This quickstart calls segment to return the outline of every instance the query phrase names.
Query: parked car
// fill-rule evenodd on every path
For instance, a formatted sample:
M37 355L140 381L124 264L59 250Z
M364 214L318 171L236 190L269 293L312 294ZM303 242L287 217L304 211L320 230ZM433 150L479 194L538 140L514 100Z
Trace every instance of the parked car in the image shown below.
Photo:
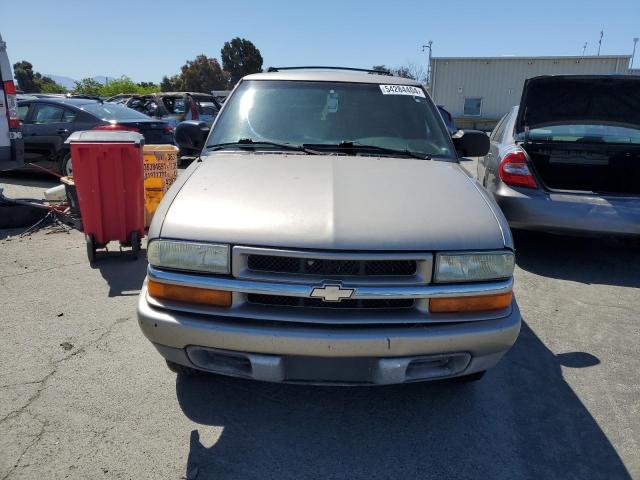
M72 174L71 154L64 142L72 132L82 130L126 130L141 132L147 144L174 144L173 127L167 122L155 120L125 106L84 97L46 97L38 98L22 95L18 103L18 110L25 147L25 161L56 170L67 176Z
M475 380L496 363L516 340L522 320L512 292L514 260L512 237L505 219L484 190L461 168L456 151L468 156L485 155L489 139L483 132L460 132L452 140L434 104L419 82L397 77L350 71L304 69L248 75L235 88L207 139L201 158L191 164L163 199L149 229L147 278L139 296L138 319L142 330L175 372L190 375L203 371L267 381L325 384L390 384L454 377ZM202 125L186 121L176 128L201 135Z
M455 121L453 117L449 111L445 109L443 105L436 105L445 123L450 134L454 134L459 130L456 126Z
M499 204L512 227L561 233L614 234L640 236L640 77L626 76L583 76L559 75L532 78L526 81L520 104L503 117L491 134L490 152L478 162L478 177Z
M22 166L23 162L24 152L23 141L19 123L16 94L16 89L13 80L13 76L10 63L8 57L5 43L0 35L0 171L13 169Z
M145 95L130 95L122 94L111 97L106 101L121 103L148 116L168 121L174 125L186 120L199 120L211 125L220 109L221 105L213 95L203 93L187 92L164 92Z

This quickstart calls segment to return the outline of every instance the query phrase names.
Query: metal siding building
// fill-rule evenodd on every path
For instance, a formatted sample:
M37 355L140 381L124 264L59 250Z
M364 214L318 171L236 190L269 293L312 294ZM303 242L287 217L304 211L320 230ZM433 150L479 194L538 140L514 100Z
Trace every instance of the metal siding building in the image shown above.
M525 79L541 75L564 74L629 74L630 55L570 57L566 56L540 57L488 57L484 58L456 57L433 57L431 64L431 79L430 92L434 101L452 113L459 127L491 129L498 119L513 106L519 104L523 86Z

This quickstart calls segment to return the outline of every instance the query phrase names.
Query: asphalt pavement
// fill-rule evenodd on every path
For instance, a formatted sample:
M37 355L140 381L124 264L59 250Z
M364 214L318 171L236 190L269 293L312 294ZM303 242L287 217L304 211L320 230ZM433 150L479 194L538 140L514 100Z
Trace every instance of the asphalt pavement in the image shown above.
M0 479L355 479L640 479L640 251L613 239L582 239L516 233L517 262L515 291L525 323L517 343L497 367L475 384L441 382L370 388L315 387L269 384L215 376L184 378L172 374L138 328L135 313L137 295L145 274L145 258L133 261L115 248L92 268L87 261L82 233L49 227L22 238L18 229L0 231ZM35 196L54 183L44 177L0 177L7 196Z

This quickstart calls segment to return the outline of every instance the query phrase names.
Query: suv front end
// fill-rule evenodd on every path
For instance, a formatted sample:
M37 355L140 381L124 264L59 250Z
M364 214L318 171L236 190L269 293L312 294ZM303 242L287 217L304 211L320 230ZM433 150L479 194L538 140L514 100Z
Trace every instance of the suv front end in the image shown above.
M139 326L174 371L190 374L202 371L273 382L352 385L385 385L454 377L474 379L496 364L515 342L520 329L520 314L512 293L514 260L513 244L506 220L481 187L460 168L455 149L477 156L489 139L483 134L457 132L453 141L436 108L420 84L412 80L368 74L301 71L251 75L240 82L218 116L200 157L179 177L158 208L149 231L147 278L138 301Z

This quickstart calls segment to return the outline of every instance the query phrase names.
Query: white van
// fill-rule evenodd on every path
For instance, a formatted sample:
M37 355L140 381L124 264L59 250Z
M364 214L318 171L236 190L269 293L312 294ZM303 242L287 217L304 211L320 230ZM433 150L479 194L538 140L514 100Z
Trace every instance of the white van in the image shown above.
M0 34L0 171L13 169L24 165L24 146L22 136L20 129L20 122L16 97L16 89L13 80L12 71L6 50L6 45Z

